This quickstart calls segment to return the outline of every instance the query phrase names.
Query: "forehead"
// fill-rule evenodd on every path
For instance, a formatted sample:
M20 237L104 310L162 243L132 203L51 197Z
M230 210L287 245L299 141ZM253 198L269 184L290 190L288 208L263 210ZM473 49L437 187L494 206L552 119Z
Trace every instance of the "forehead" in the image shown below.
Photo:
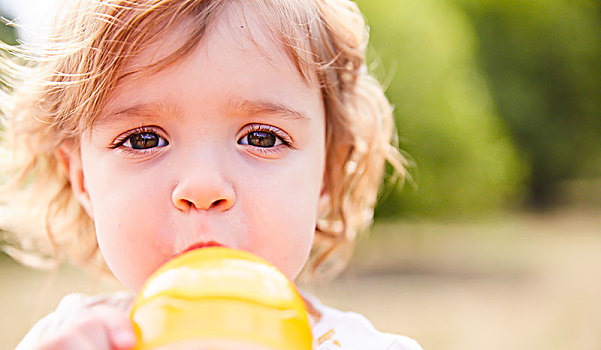
M133 103L145 103L152 98L161 105L165 103L161 99L170 98L169 88L176 88L183 84L192 88L198 85L202 86L201 91L211 93L207 86L216 91L221 91L235 94L227 106L238 105L243 101L253 100L253 106L261 105L264 111L266 106L286 106L286 100L293 101L289 94L294 91L298 99L317 100L321 103L319 85L315 76L311 76L308 80L299 72L275 33L265 22L263 15L256 6L228 6L220 9L219 15L214 18L189 53L163 66L158 72L147 69L164 60L178 50L189 39L181 33L189 32L196 24L193 17L184 18L154 41L150 43L126 65L125 70L136 71L141 73L124 75L109 96L107 105L100 114L98 122L105 122ZM274 91L267 81L279 82L280 91ZM148 88L157 85L164 89ZM136 98L124 97L130 94ZM296 113L283 113L295 116ZM184 80L178 80L184 74Z
M207 37L216 37L220 40L230 43L238 49L246 50L249 52L258 51L266 61L279 64L284 62L294 67L298 72L301 78L309 85L311 81L316 79L315 70L308 67L313 58L308 42L309 38L308 32L304 33L297 20L290 18L290 14L276 6L277 0L268 5L261 1L233 1L231 2L217 2L221 5L213 8L211 13L205 16L195 17L191 14L184 16L145 44L143 50L129 58L117 81L119 81L132 75L148 74L162 69L183 59L197 47L208 41ZM200 26L204 27L200 36L194 31ZM194 48L183 52L182 48L189 46ZM294 7L296 2L288 2L287 6ZM213 47L206 47L207 51L212 51ZM209 23L199 23L201 19ZM296 16L301 17L298 12Z

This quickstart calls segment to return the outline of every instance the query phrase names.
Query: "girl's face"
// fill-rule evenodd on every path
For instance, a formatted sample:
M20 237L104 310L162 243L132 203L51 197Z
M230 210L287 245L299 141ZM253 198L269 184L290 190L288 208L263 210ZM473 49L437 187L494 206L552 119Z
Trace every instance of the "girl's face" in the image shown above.
M72 154L69 168L72 181L80 181L80 186L73 185L77 196L94 220L100 249L109 267L120 281L136 292L158 266L188 249L215 244L242 249L258 254L277 266L291 279L295 278L307 259L312 243L323 178L325 155L325 119L320 90L317 83L303 81L290 60L277 45L267 38L261 24L247 11L243 21L240 16L224 15L217 19L192 53L157 73L135 78L125 78L111 94L106 107L91 133L81 136L81 157ZM155 46L147 48L131 64L148 64L171 53L178 38L176 30ZM250 31L254 42L247 35Z

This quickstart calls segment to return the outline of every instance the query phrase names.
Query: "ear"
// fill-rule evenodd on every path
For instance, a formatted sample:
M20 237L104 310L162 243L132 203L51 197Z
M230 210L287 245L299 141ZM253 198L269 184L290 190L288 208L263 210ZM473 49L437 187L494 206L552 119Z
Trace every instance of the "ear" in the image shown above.
M329 200L330 202L330 196L324 184L322 187L318 201L317 210L317 218L319 219L324 218L324 217L327 212L330 205Z
M326 164L323 171L322 184L317 207L317 215L318 219L323 218L331 208L331 201L332 193L336 194L336 190L333 184L338 184L342 182L346 168L346 163L349 157L352 147L349 143L338 141L338 144L336 148L326 150ZM334 169L337 171L332 171L329 169Z
M80 147L74 141L70 140L62 143L55 152L55 155L66 174L70 182L73 193L75 197L90 217L93 218L93 212L90 197L85 185L85 178L82 164Z

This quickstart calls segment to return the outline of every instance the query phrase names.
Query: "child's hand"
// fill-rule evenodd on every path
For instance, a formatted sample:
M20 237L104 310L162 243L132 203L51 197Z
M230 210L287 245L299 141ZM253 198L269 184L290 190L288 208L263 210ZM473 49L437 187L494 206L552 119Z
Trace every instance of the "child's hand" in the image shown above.
M104 305L98 305L87 309L79 316L74 318L75 321L66 325L50 337L41 341L39 350L52 350L56 349L67 350L73 349L116 350L132 349L136 343L135 335L127 313L121 309L115 307Z

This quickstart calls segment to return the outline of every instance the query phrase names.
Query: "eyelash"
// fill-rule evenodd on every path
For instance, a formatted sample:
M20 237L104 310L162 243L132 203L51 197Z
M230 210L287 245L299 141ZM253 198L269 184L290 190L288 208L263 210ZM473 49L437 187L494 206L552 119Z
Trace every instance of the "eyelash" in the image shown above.
M119 136L115 139L109 147L110 149L114 149L121 148L128 152L137 153L146 152L150 152L156 148L160 148L165 146L157 146L145 149L135 149L132 147L125 147L124 145L132 136L140 134L154 134L166 141L167 145L169 144L165 137L161 136L161 133L158 129L158 127L148 126L144 126L130 130Z

